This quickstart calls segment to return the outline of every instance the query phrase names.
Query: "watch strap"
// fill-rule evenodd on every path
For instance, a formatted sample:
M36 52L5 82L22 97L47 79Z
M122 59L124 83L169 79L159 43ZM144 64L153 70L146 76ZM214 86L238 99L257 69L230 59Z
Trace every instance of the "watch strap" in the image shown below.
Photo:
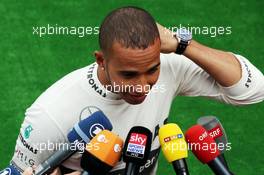
M183 54L183 53L186 49L188 45L188 41L179 40L181 41L179 42L177 48L175 52L177 54Z

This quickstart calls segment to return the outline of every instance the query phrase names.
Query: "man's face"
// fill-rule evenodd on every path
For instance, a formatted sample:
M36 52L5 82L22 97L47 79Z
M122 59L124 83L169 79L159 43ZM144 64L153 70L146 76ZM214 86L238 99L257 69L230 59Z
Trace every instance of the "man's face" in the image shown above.
M149 46L145 49L139 49L125 48L117 42L114 43L111 50L105 59L104 59L106 67L106 75L111 84L115 89L122 97L125 101L131 104L139 104L143 102L147 95L153 85L157 82L160 70L160 40L156 39L154 44Z

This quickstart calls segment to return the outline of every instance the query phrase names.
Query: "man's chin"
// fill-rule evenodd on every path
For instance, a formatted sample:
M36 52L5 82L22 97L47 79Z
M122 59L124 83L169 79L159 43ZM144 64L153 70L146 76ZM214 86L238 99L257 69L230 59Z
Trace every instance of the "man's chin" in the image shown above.
M128 95L130 96L124 96L123 99L128 103L134 105L141 104L146 99L147 95L139 97L135 97Z

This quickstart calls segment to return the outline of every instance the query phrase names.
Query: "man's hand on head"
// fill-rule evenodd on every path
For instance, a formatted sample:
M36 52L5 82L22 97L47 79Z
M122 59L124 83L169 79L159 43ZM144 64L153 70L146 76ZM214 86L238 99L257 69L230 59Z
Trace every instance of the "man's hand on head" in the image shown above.
M177 47L178 43L177 39L173 36L173 32L170 30L164 27L158 23L156 23L159 31L161 42L161 52L164 53L170 53L175 52Z

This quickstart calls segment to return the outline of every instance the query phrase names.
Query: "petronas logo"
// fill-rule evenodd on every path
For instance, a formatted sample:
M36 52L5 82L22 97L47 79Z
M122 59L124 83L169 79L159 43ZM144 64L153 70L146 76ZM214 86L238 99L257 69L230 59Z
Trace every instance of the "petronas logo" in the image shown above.
M30 125L26 127L24 131L24 135L25 139L28 139L30 137L30 133L31 133L33 129L31 125Z

